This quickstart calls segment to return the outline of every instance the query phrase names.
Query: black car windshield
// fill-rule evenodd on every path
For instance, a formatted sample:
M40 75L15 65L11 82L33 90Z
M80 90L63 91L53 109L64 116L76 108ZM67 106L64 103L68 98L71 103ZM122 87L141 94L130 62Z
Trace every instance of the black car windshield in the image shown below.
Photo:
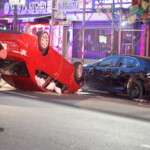
M150 59L148 58L144 60L148 61L150 64Z
M125 57L123 58L122 59L119 64L119 67L126 68L132 68L139 67L139 62L137 61L138 60L132 57Z
M96 66L103 67L115 67L120 58L121 57L116 57L112 56L114 57L108 57L100 60L96 65Z
M149 57L139 56L135 56L138 58L144 59L146 61L150 63L150 58Z

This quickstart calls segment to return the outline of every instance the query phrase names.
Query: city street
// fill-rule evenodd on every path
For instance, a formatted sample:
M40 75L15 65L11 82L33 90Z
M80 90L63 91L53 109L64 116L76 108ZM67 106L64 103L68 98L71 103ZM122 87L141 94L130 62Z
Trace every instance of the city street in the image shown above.
M150 0L40 0L0 0L0 150L150 150ZM96 91L100 89L104 91ZM128 93L125 95L120 93Z
M74 94L58 95L54 93L32 92L19 91L8 86L9 85L4 85L0 90L0 150L5 150L72 150L70 149L79 150L146 150L150 149L150 143L149 139L150 135L150 103L130 101L128 97L120 95L111 95L107 93L97 92L84 93L80 92Z

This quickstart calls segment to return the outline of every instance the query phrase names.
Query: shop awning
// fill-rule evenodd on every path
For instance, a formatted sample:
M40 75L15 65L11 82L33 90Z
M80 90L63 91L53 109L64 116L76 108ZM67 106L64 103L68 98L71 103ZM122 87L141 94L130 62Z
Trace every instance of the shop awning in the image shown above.
M30 24L30 22L49 23L50 19L51 19L51 15L29 15L31 16L27 15L18 15L17 18L18 21L19 19L19 23L24 22L29 22ZM0 18L0 22L4 24L11 23L13 22L14 16L10 15L12 16L1 16Z
M51 18L51 15L18 15L17 18L19 19L32 18L34 19L39 18ZM11 15L12 16L0 16L0 20L5 20L12 19L15 17Z

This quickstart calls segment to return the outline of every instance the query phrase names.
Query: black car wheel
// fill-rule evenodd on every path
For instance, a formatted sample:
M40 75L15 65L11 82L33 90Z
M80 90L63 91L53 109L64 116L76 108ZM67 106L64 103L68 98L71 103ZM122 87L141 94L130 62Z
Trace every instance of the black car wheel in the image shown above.
M76 81L78 82L81 78L83 73L83 67L81 62L76 62L73 64L75 67L75 72L74 76Z
M143 87L141 82L140 81L137 81L133 82L133 83L130 88L129 91L129 95L132 100L141 99L143 96Z
M41 53L43 56L47 54L49 45L49 34L45 31L39 31L35 34L38 36L38 43L39 49Z

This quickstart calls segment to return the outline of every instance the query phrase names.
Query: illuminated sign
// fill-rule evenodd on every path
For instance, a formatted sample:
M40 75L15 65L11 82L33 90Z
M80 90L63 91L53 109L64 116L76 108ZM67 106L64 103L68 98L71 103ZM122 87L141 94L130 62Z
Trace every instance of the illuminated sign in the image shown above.
M107 5L111 6L110 5L112 6L113 5L113 1L111 0L106 0L98 1L100 0L95 0L95 8L96 8L100 5L104 7L102 8L108 8ZM122 5L123 8L127 8L131 6L132 4L132 0L122 0ZM120 2L121 0L114 0L114 7L116 8L120 7ZM99 8L101 8L100 6Z
M66 21L59 22L60 25L66 25L64 26L72 25L72 22L68 20Z
M9 3L7 1L4 5L4 14L7 15L9 13L10 9Z
M12 5L25 5L26 4L26 0L9 0L9 4Z
M113 2L113 0L100 0L100 2L100 3L107 4L107 3L112 4ZM132 0L122 0L122 3L127 3L131 2L132 4ZM114 0L114 3L120 3L121 0ZM98 3L99 0L95 0L95 3L97 1Z
M31 14L50 14L52 11L52 0L48 0L46 1L34 1L26 2L26 4L24 5L18 5L17 8L17 13L18 15ZM13 15L14 13L14 5L11 5L10 9L7 15ZM6 11L4 6L4 12Z
M34 22L34 18L24 18L23 17L22 22Z
M57 5L57 9L59 10L70 11L74 11L79 10L79 0L58 0Z
M92 3L92 0L85 0L86 8L92 8L94 0ZM84 8L83 7L83 0L80 0L80 9Z
M105 43L106 45L107 41L107 37L105 36L99 36L99 42L101 43Z

